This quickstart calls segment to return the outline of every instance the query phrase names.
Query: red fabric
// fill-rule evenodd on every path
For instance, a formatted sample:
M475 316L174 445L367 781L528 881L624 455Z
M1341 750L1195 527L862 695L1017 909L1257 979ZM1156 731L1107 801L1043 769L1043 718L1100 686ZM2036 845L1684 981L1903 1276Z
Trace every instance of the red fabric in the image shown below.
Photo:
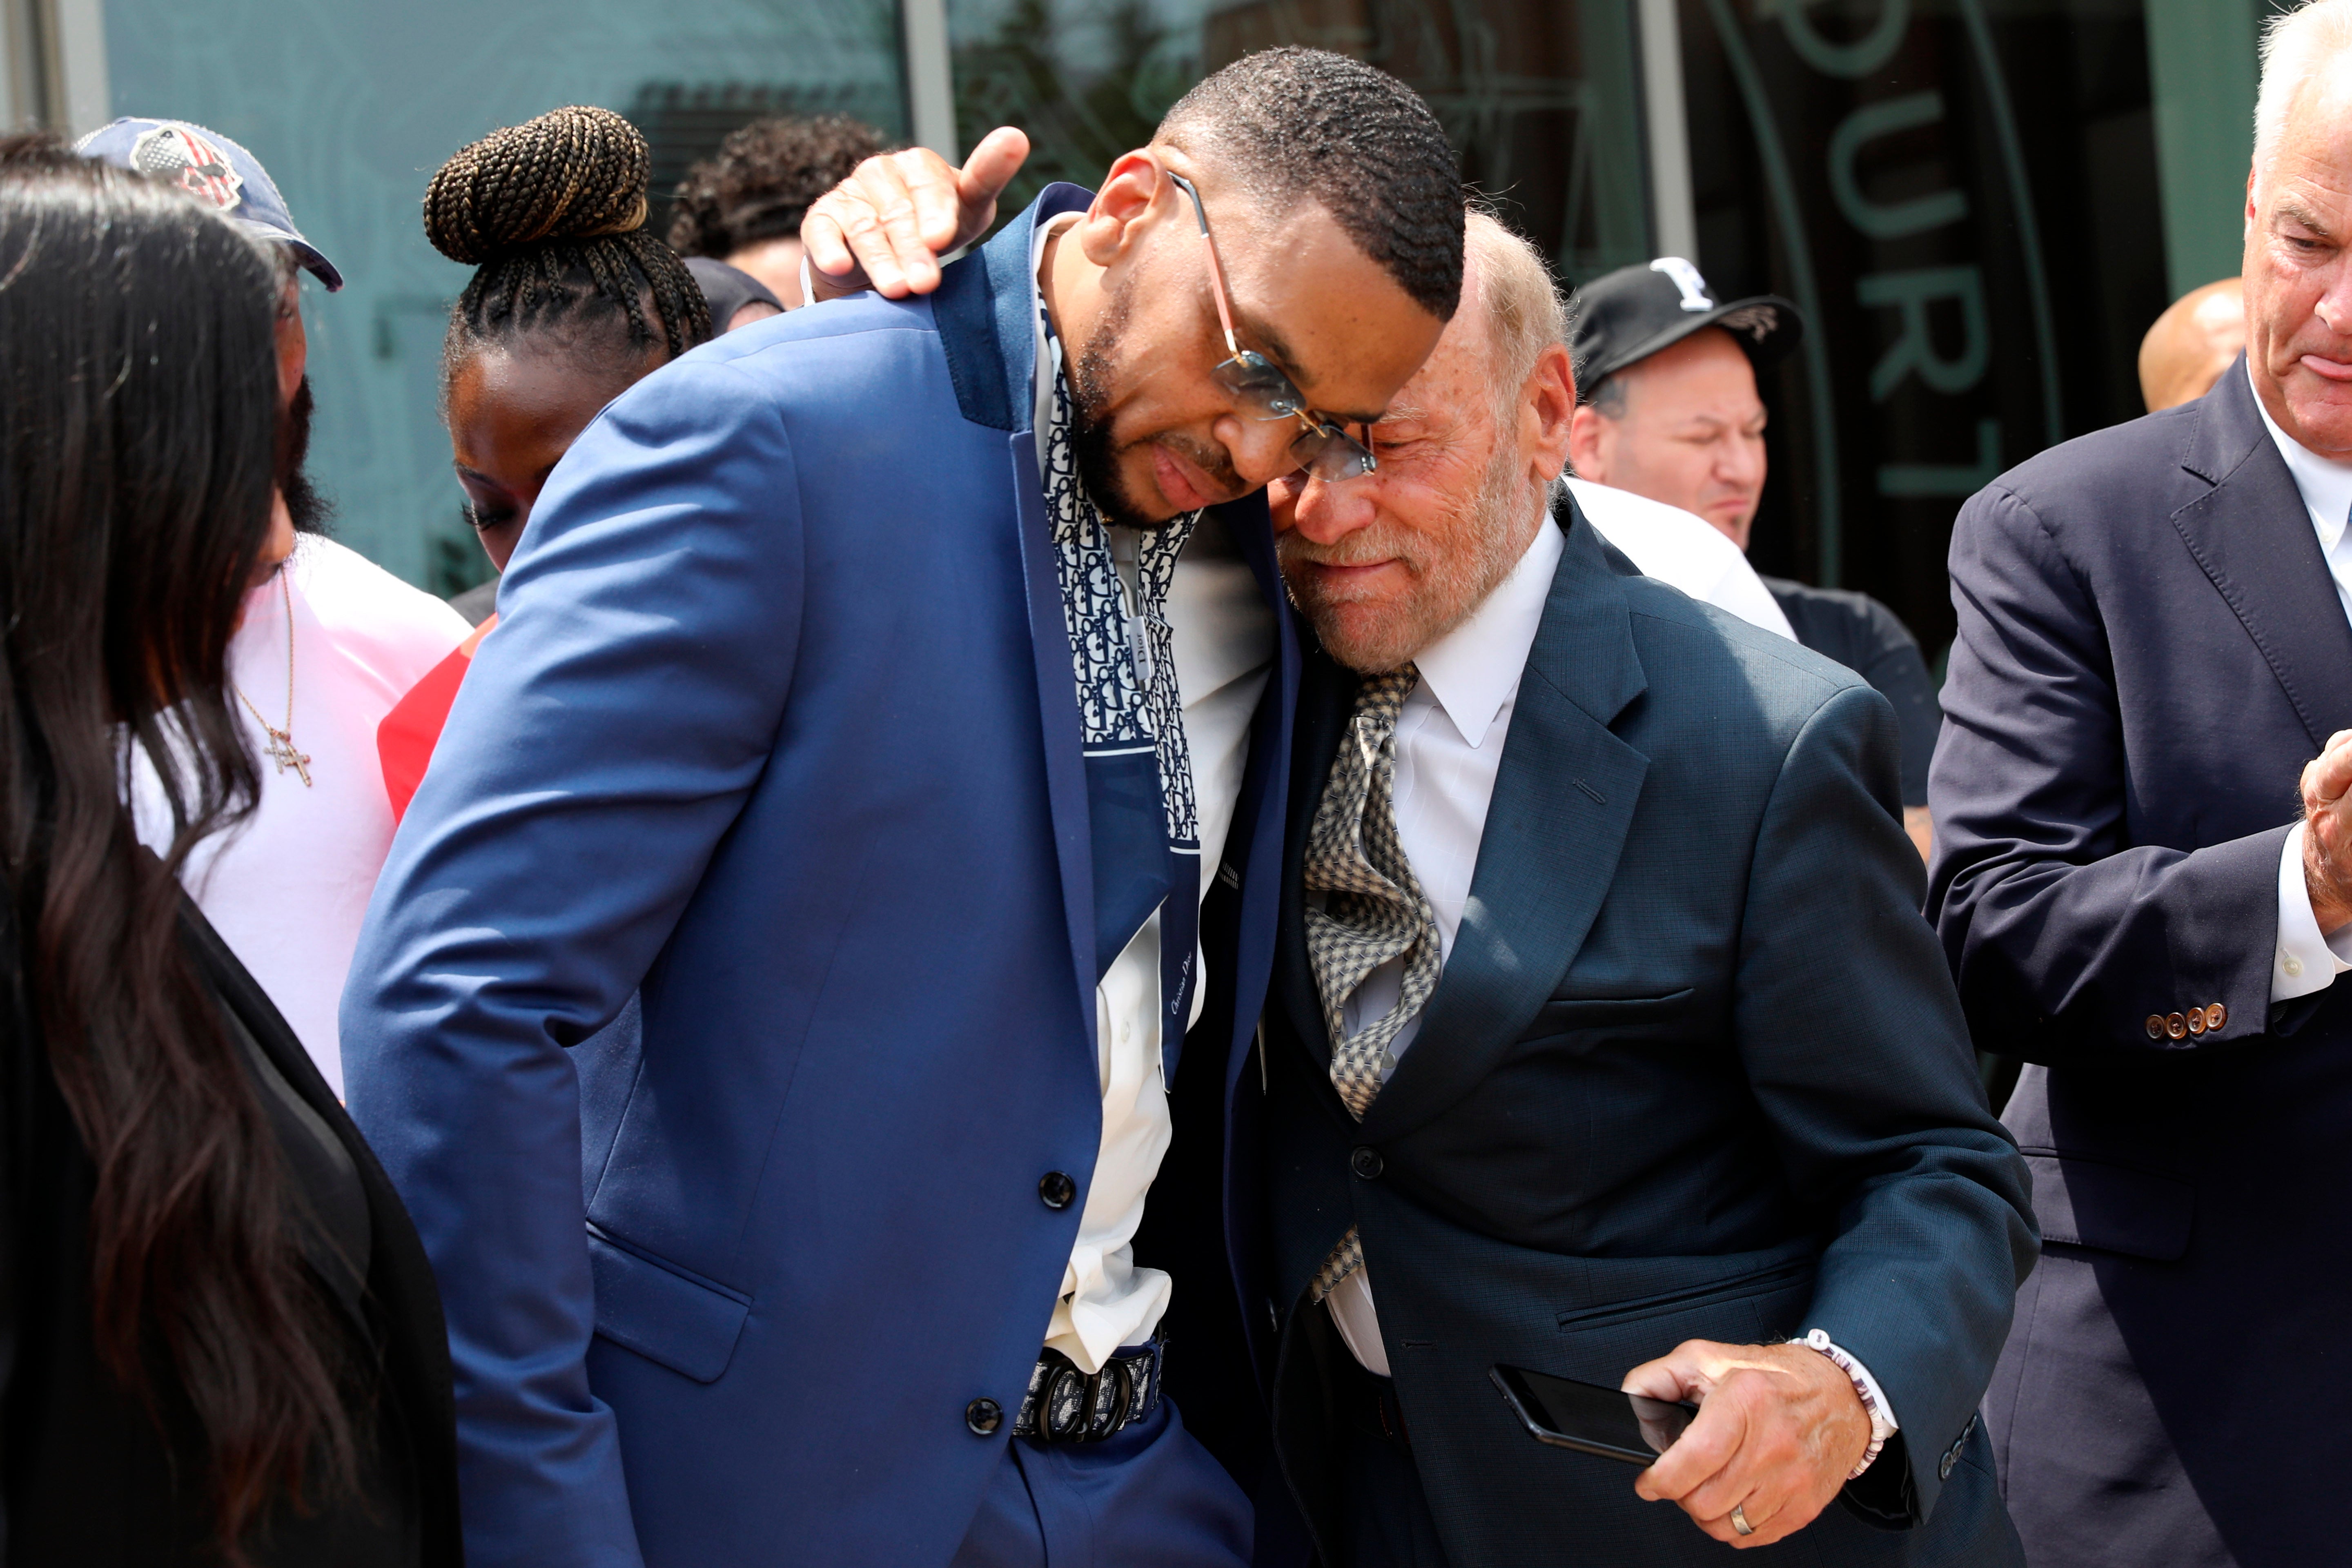
M401 819L422 780L477 647L497 623L495 614L422 679L394 706L380 723L377 736L380 762L395 823Z

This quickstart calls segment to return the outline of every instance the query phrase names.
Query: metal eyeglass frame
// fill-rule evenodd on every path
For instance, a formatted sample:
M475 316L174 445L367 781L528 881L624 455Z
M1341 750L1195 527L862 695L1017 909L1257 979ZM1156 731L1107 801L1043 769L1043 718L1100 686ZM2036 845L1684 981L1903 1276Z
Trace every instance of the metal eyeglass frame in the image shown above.
M1286 374L1260 353L1241 347L1237 342L1217 251L1197 189L1183 176L1166 170L1168 177L1192 203L1209 267L1213 293L1230 358L1213 368L1212 376L1254 418L1264 421L1295 418L1306 426L1288 449L1301 468L1329 483L1377 471L1377 460L1371 449L1347 435L1341 426L1309 412L1304 395Z

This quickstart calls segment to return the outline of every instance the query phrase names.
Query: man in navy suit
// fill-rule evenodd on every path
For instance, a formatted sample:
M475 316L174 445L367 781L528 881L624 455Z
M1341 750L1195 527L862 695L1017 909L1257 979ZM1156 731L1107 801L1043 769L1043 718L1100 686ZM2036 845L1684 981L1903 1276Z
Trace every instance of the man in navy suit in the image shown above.
M1832 662L1639 575L1556 490L1576 399L1559 304L1540 257L1487 216L1471 218L1462 310L1371 435L1382 466L1369 477L1289 476L1270 488L1286 578L1313 628L1300 696L1276 963L1262 1043L1271 1263L1266 1307L1284 1321L1274 1383L1274 1444L1326 1562L1338 1568L1696 1564L1794 1537L1806 1560L1832 1564L2019 1563L1976 1413L2034 1247L2019 1154L1984 1104L1957 997L1918 907L1924 867L1901 827L1895 717L1885 699ZM1496 1392L1497 1363L1702 1404L1691 1428L1644 1471L1534 1442Z
M2246 215L2247 353L2201 399L2061 446L2006 474L1962 508L1949 556L1958 625L1931 784L1938 842L1930 900L1979 1045L2029 1062L2005 1113L2030 1160L2047 1254L2027 1286L1986 1406L2010 1505L2035 1568L2304 1564L2344 1559L2352 1366L2343 1349L2352 1276L2342 1243L2352 1212L2352 0L2326 0L2272 24Z
M1434 343L1459 292L1462 215L1454 156L1428 108L1394 79L1339 56L1290 49L1249 58L1201 84L1093 195L1056 185L919 301L857 300L735 331L642 382L591 426L551 479L500 590L501 628L478 658L380 883L342 1014L352 1104L414 1213L440 1277L452 1329L468 1559L478 1564L1235 1564L1250 1551L1249 1501L1163 1399L1160 1321L1189 1290L1235 1300L1216 1203L1199 1279L1138 1262L1137 1226L1171 1139L1170 1089L1197 1083L1230 1105L1269 968L1296 668L1259 485L1303 465L1335 475L1370 463L1355 439ZM1195 1377L1249 1385L1247 1348ZM598 1036L638 994L640 1020Z

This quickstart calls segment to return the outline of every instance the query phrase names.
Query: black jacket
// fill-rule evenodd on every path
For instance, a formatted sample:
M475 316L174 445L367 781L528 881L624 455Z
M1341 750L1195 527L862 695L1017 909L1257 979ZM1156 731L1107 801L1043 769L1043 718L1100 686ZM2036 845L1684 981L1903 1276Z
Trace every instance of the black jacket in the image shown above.
M2021 1296L2015 1330L1987 1403L2011 1508L2031 1556L2072 1565L2170 1563L2309 1564L2347 1555L2339 1489L2352 1459L2352 1363L2342 1345L2352 1271L2343 1242L2352 1214L2352 982L2273 1008L2280 856L2299 808L2299 770L2352 715L2352 633L2299 490L2263 423L2241 362L2200 400L2063 444L2004 475L1961 508L1949 555L1958 626L1930 792L1938 830L1930 900L1979 1046L2030 1061L2005 1114L2029 1159L2050 1255Z
M1906 807L1926 805L1927 778L1941 717L1933 679L1916 639L1889 605L1859 592L1820 588L1790 580L1766 576L1761 579L1788 618L1800 643L1862 676L1895 709L1900 740L1900 784L1902 804Z
M15 934L6 931L0 959L5 1057L0 1058L0 1560L13 1565L143 1568L215 1563L186 1411L165 1405L169 1437L98 1360L92 1342L87 1220L96 1172L29 1023ZM461 1563L449 1362L435 1279L406 1215L372 1154L278 1011L191 903L184 907L186 940L200 973L266 1066L255 1065L255 1082L312 1212L362 1238L368 1258L363 1283L345 1276L350 1345L372 1385L352 1415L362 1447L361 1496L327 1502L309 1513L278 1509L246 1550L262 1568L436 1568ZM301 1177L322 1160L341 1174L341 1192L320 1194Z
M1724 1552L1676 1509L1640 1502L1624 1466L1539 1446L1519 1427L1487 1379L1497 1362L1605 1384L1692 1337L1750 1343L1822 1328L1872 1369L1903 1428L1844 1509L1830 1509L1799 1538L1801 1559L1843 1564L2017 1562L1975 1413L2033 1250L2021 1162L1984 1104L1953 989L1918 908L1921 864L1897 820L1895 721L1883 700L1831 662L1642 578L1576 518L1520 682L1462 925L1419 1036L1361 1123L1351 1121L1328 1082L1329 1049L1305 950L1299 847L1352 704L1356 681L1318 653L1310 660L1297 722L1288 870L1266 1040L1274 1252L1289 1321L1275 1394L1275 1438L1307 1516L1329 1542L1339 1497L1328 1373L1311 1349L1325 1315L1303 1301L1313 1271L1349 1222L1357 1223L1416 1467L1449 1559L1461 1565L1717 1563Z

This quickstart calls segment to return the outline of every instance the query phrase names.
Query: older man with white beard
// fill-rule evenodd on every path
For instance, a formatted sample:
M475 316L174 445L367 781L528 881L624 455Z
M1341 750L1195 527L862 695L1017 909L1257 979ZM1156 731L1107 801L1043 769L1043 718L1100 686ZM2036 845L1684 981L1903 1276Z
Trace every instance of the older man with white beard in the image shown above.
M1678 1563L1802 1531L1830 1563L2020 1562L1975 1415L2034 1247L2020 1157L1983 1104L1957 1001L1917 906L1922 867L1902 831L1892 710L1841 667L1635 574L1574 506L1549 510L1576 399L1558 302L1539 258L1490 218L1472 218L1463 310L1370 436L1380 469L1337 484L1296 475L1271 487L1285 578L1317 635L1300 696L1280 944L1264 1033L1271 1228L1283 1331L1275 1387L1275 1444L1327 1562L1354 1568L1484 1563ZM1690 1429L1639 1476L1532 1441L1490 1380L1498 1364L1701 1403Z

